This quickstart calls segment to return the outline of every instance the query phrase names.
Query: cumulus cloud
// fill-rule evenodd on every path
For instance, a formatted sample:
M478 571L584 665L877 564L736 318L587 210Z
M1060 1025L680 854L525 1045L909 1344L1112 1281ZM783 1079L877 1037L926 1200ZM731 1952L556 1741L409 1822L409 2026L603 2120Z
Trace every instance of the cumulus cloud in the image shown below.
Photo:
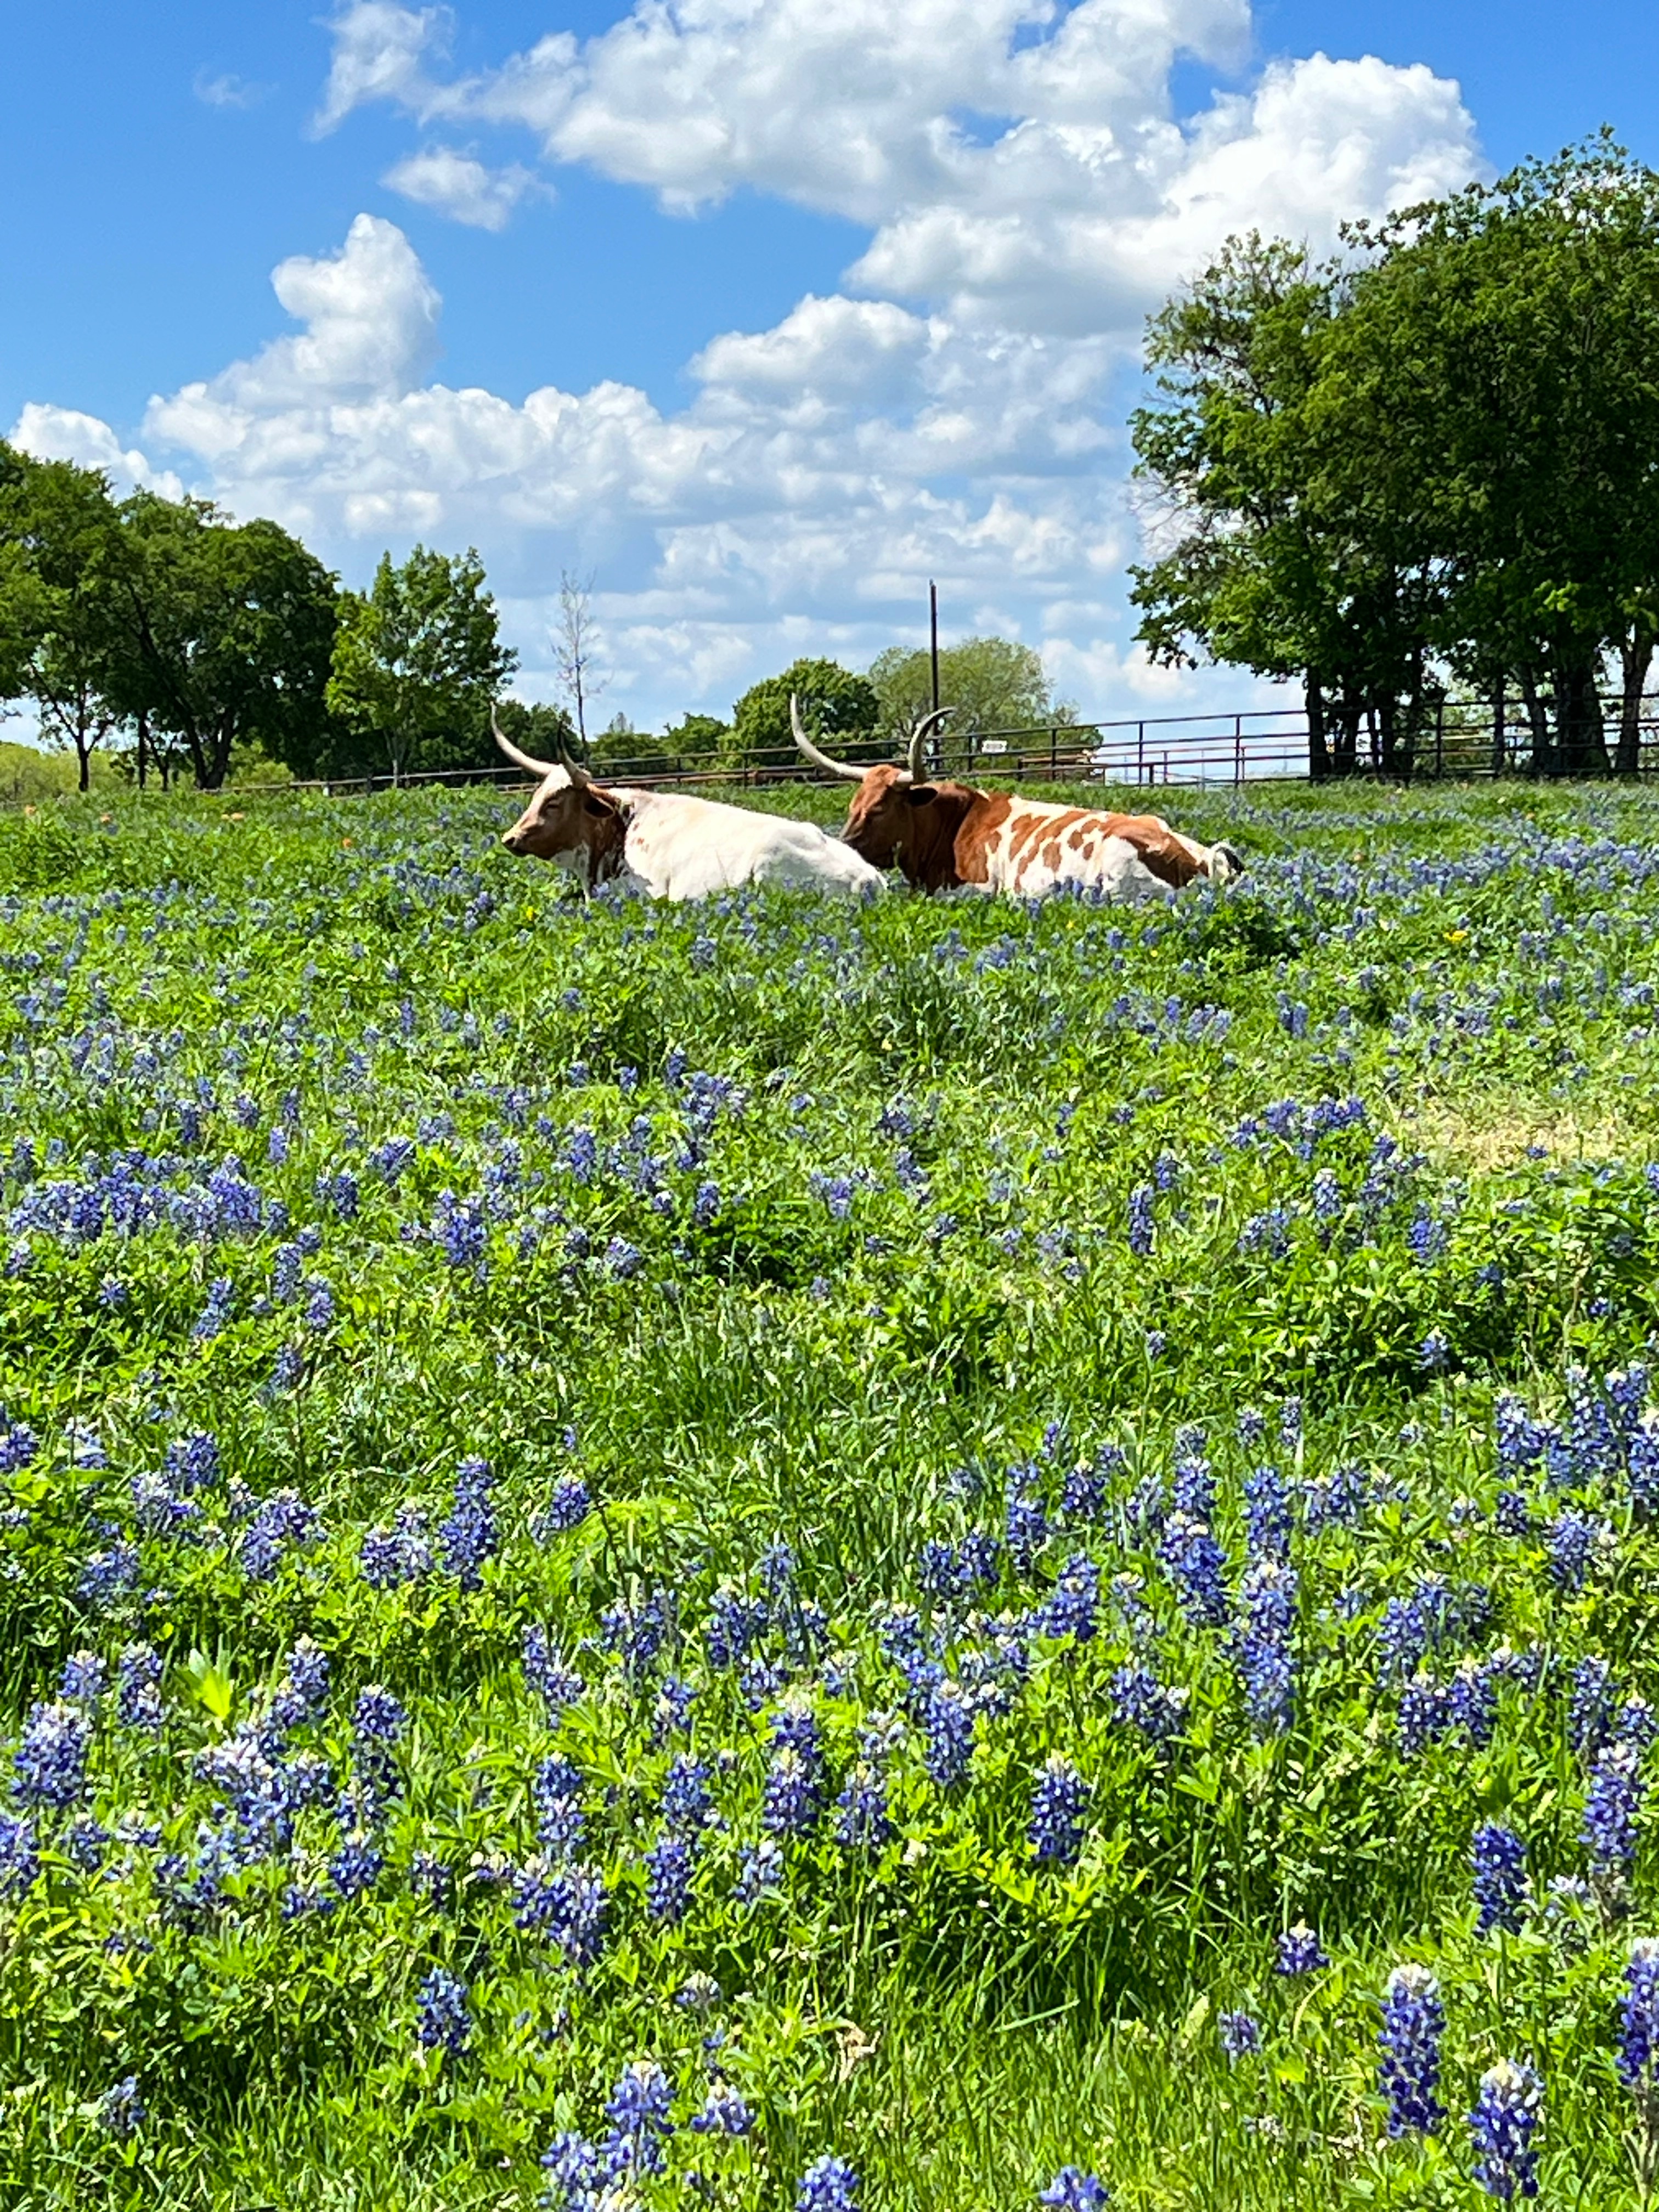
M351 0L332 21L333 58L315 128L331 131L365 103L387 103L416 120L422 139L386 176L391 189L465 223L499 229L537 184L523 167L493 167L477 150L494 129L532 132L548 164L582 163L689 211L749 187L854 220L868 240L840 291L805 296L770 330L713 332L688 366L692 397L673 410L618 380L577 394L549 384L520 402L434 380L439 299L397 225L360 215L338 252L283 262L274 286L298 328L250 357L150 403L138 452L100 423L31 410L30 436L103 441L135 481L153 452L239 512L275 514L351 571L411 538L483 548L533 688L547 686L548 580L567 562L598 567L617 695L641 717L727 702L749 679L808 649L864 659L915 626L936 577L952 625L1039 639L1053 673L1089 709L1193 697L1194 682L1152 669L1131 644L1121 575L1138 542L1125 497L1121 395L1146 313L1231 231L1251 225L1327 245L1344 216L1376 213L1461 182L1475 164L1472 126L1455 87L1424 69L1315 57L1275 64L1184 123L1170 106L1170 71L1183 55L1235 71L1249 56L1249 0L646 0L594 38L557 33L484 71L449 74L447 10Z
M124 448L113 430L103 421L79 411L39 403L26 404L9 434L9 443L42 460L69 460L81 466L103 470L118 495L137 489L151 489L168 498L181 498L185 489L175 471L153 468L144 453L137 448Z
M1474 165L1473 128L1455 87L1426 70L1316 57L1270 68L1250 93L1220 97L1188 125L1175 120L1168 88L1172 64L1184 55L1226 69L1243 63L1250 37L1248 0L700 0L677 7L649 0L593 39L553 34L495 70L445 82L430 72L442 27L434 12L358 0L337 19L331 114L364 99L387 99L424 118L443 114L532 130L550 162L583 162L607 177L653 188L671 208L695 210L747 185L867 225L874 235L850 276L856 289L1030 330L1108 333L1132 344L1147 306L1231 229L1252 223L1328 245L1343 216L1397 205L1464 181Z
M381 181L401 196L468 226L496 232L505 228L515 207L529 191L540 189L533 174L520 164L493 171L471 156L447 146L434 144L396 163Z

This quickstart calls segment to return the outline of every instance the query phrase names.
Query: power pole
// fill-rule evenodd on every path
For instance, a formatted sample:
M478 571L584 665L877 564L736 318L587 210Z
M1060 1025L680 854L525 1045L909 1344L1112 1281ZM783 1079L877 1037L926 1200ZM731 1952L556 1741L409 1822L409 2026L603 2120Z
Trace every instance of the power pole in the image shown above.
M930 580L931 699L932 708L936 712L939 705L939 650L938 603L936 583Z

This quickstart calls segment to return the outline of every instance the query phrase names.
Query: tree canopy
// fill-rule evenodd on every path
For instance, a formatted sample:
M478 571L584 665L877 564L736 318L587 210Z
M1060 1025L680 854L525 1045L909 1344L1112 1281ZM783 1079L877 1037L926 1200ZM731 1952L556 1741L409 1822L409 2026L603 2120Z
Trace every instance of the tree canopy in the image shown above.
M799 659L780 674L755 684L736 702L732 715L732 743L739 750L770 749L784 753L793 746L789 703L792 694L798 696L809 732L857 757L860 741L866 746L878 722L880 704L871 680L826 659Z
M1160 662L1210 657L1306 684L1314 774L1352 764L1362 720L1376 729L1383 765L1406 768L1447 683L1520 689L1532 720L1534 763L1544 772L1578 773L1609 766L1598 693L1614 665L1626 697L1616 764L1634 767L1635 710L1659 628L1659 516L1651 496L1659 450L1659 178L1602 135L1557 157L1345 234L1345 255L1321 265L1286 242L1239 239L1151 325L1149 354L1158 397L1132 422L1140 473L1160 504L1154 558L1133 571L1142 639Z

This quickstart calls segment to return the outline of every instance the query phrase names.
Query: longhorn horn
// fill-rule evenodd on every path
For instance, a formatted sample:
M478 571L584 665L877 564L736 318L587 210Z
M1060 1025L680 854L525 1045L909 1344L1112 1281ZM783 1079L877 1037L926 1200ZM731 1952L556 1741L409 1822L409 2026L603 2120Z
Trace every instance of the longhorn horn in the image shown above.
M791 693L790 712L793 733L797 748L808 761L838 778L862 783L866 771L850 763L837 762L819 749L807 736L802 722L797 695Z
M492 704L490 718L492 732L498 747L508 759L542 778L562 768L574 783L587 785L592 780L587 772L566 756L562 738L557 742L557 759L553 762L540 760L526 753L507 738L501 726L495 707Z
M926 742L956 709L949 705L933 710L918 720L912 730L908 747L908 765L911 780L918 782L923 780L922 753Z

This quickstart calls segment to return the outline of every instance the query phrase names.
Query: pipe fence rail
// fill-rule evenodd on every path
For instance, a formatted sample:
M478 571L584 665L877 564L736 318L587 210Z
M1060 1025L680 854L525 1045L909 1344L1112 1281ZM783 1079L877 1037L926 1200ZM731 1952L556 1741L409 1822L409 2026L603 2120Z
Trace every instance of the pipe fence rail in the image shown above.
M992 783L1097 783L1141 789L1243 786L1247 783L1310 781L1310 729L1305 708L1298 707L1014 727L944 736L929 749L927 773ZM1407 751L1385 763L1378 732L1360 729L1352 756L1334 769L1333 781L1372 780L1430 781L1534 774L1532 723L1522 699L1444 703ZM793 783L823 784L829 778L787 744L708 757L618 755L589 764L598 781L637 788L759 788ZM520 766L486 766L323 779L277 786L236 785L220 795L246 797L261 789L314 791L335 798L426 786L523 786L532 780ZM1644 775L1659 769L1659 692L1642 699L1637 767ZM865 743L850 745L844 757L859 766L892 757L892 750ZM1612 694L1603 702L1609 763L1616 747L1621 701Z

